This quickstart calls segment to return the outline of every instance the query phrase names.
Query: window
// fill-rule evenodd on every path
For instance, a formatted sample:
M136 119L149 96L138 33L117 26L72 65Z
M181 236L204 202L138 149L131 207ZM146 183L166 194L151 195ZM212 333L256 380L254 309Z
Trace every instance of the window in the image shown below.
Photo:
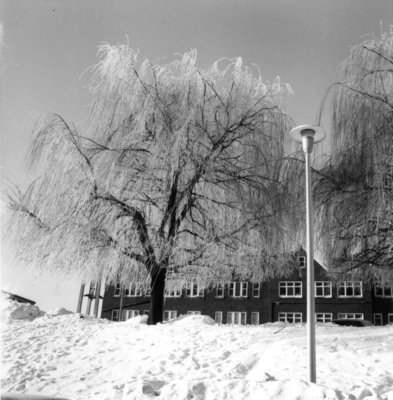
M216 287L216 291L215 298L224 298L224 285L222 284L218 284Z
M281 281L283 282L279 282L279 296L282 297L302 297L302 282L300 281Z
M383 325L383 321L382 314L380 313L374 313L373 316L374 321L374 325L378 326L382 326Z
M315 297L320 297L331 298L332 296L332 283L328 281L316 281L315 284Z
M119 319L119 310L117 309L113 310L112 311L111 316L111 320L114 321L118 321Z
M177 311L175 310L165 310L164 312L164 316L163 321L166 322L171 320L177 317Z
M143 315L149 315L149 310L144 310L143 313Z
M171 298L178 298L182 296L182 285L178 278L173 269L168 269L166 276L166 281L164 293L164 297Z
M261 297L260 296L260 283L258 282L252 284L252 297L257 298Z
M301 323L302 321L302 313L296 312L280 312L278 315L278 321L284 322L287 323Z
M165 297L181 297L181 293L182 293L181 289L165 289Z
M301 269L305 269L306 267L306 257L304 256L299 256L299 268Z
M251 325L259 325L259 312L252 312L251 315Z
M379 284L376 284L374 288L374 292L376 297L384 297L389 298L393 297L393 293L392 286L385 285L383 286Z
M141 282L134 282L130 284L127 288L123 289L123 292L124 296L129 297L137 297L150 296L151 292L151 290L145 283ZM119 282L119 287L118 292L120 295L120 284ZM116 290L115 288L115 292L116 294Z
M364 314L362 313L338 313L338 319L364 319Z
M144 292L144 286L142 282L134 282L129 285L129 288L126 289L126 291L125 295L131 297L139 297L143 296Z
M247 313L245 312L228 312L227 315L227 324L238 325L246 325L247 317Z
M116 297L120 296L121 289L120 282L116 282L114 293L115 298Z
M337 291L338 289L338 297L362 297L362 282L360 281L342 281L338 283Z
M187 311L187 315L201 315L201 311Z
M189 297L203 297L204 295L204 289L201 289L197 283L195 282L190 282L192 283L188 283L186 287L186 296Z
M332 313L317 313L315 314L316 322L324 323L328 322L332 322Z
M388 316L388 324L393 324L393 313L389 313Z
M137 316L140 315L140 311L138 310L123 310L123 321L124 321Z
M249 297L248 296L248 282L231 282L229 288L229 297L240 298L240 297L245 298Z
M218 324L222 324L223 314L223 312L221 311L216 311L215 314L215 322Z

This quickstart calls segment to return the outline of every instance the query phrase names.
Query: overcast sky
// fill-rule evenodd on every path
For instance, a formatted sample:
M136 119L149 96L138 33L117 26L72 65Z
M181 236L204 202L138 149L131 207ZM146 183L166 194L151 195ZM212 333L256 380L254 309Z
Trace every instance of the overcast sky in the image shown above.
M287 111L297 124L315 123L321 101L328 87L334 82L340 63L347 57L352 46L374 35L377 37L393 23L393 0L161 0L2 0L1 5L2 33L0 117L1 137L1 181L3 191L7 178L24 186L28 180L24 158L29 144L32 122L36 113L57 112L67 120L81 125L88 112L91 99L86 88L90 74L83 72L96 62L97 46L104 41L113 44L129 42L134 49L139 49L141 58L156 60L196 48L198 52L198 63L201 68L207 67L219 58L241 56L247 65L258 64L264 80L273 80L277 76L291 85L295 93L291 100ZM48 276L37 278L37 271L27 271L9 261L6 249L2 248L1 287L37 301L41 308L48 310L61 305L75 310L78 295L77 278L66 283Z

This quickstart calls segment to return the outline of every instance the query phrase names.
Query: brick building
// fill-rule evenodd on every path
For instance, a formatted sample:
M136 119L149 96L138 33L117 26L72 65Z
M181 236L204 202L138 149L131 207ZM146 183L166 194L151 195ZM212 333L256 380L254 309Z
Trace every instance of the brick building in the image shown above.
M167 290L165 300L164 321L186 314L199 314L208 315L219 323L226 324L258 324L277 321L290 322L307 322L306 303L307 299L305 257L299 257L299 267L294 270L292 274L284 278L254 283L243 281L234 281L228 284L206 289L199 288L197 283L191 283L181 290ZM367 285L360 281L331 281L325 269L315 261L315 309L317 322L329 322L335 319L363 319L372 321L376 325L382 325L393 322L393 296L392 287L379 285L373 286ZM141 283L133 283L121 289L121 285L119 281L115 286L108 287L104 295L102 311L102 317L115 321L124 320L139 315L147 313L149 308L149 290L147 286Z

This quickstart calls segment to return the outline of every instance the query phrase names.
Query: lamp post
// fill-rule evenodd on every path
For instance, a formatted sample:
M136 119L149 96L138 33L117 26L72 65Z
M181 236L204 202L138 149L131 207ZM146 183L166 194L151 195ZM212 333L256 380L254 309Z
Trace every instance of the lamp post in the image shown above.
M316 362L315 339L315 302L314 279L314 261L313 238L313 232L312 219L313 215L311 177L310 158L313 148L313 144L322 141L326 136L323 130L319 126L306 125L302 125L290 130L290 136L296 141L302 143L303 151L305 155L306 177L306 209L307 257L307 341L308 363L308 378L310 382L316 383Z

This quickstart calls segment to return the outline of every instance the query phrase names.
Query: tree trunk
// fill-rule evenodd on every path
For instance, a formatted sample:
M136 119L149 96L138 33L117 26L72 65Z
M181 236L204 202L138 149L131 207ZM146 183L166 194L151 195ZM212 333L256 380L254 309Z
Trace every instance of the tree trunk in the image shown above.
M149 315L148 322L149 325L154 325L158 323L162 323L163 319L164 305L164 297L166 274L166 268L158 268L158 272L152 275L151 288L151 294Z

